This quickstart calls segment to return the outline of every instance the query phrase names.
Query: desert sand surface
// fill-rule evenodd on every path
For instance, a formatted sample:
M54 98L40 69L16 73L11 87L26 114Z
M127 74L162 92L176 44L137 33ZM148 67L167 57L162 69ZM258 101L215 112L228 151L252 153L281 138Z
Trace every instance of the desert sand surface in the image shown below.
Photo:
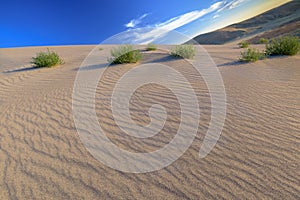
M9 48L0 50L0 199L225 199L300 199L300 55L289 57L276 57L254 63L244 64L237 62L241 50L235 45L211 46L205 47L218 66L223 78L227 95L227 116L221 136L217 144L207 157L199 159L199 151L210 120L210 98L208 90L203 80L195 76L195 72L186 61L172 58L163 51L144 53L143 63L156 62L171 66L181 71L195 88L202 112L197 136L190 148L179 159L169 166L158 171L141 174L124 173L110 168L95 159L86 149L82 143L75 127L72 110L72 93L77 70L85 58L95 46L75 46L49 47L63 57L66 63L55 68L39 69L31 69L30 58L40 51L44 51L47 47ZM150 139L137 139L123 133L115 124L109 106L112 89L122 74L138 65L133 63L124 65L115 65L107 69L104 78L99 83L96 93L96 109L99 122L110 139L121 148L135 152L153 151L162 147L173 137L178 127L179 117L179 106L172 92L156 85L147 85L139 89L134 96L130 105L133 120L138 124L145 125L149 123L148 108L154 103L160 102L168 112L168 119L160 134ZM103 50L98 55L108 55L112 46L103 46ZM97 70L97 65L86 69Z

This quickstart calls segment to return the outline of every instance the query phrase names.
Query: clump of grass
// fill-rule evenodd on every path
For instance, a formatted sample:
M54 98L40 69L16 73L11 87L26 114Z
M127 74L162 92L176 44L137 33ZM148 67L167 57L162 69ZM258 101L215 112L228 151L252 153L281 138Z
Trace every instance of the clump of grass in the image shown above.
M262 44L268 44L269 42L269 40L265 38L260 38L259 43Z
M264 52L260 52L260 51L254 48L248 48L246 51L242 52L241 53L240 61L243 62L255 62L259 60L265 59L266 58L266 54Z
M53 67L62 64L64 64L64 62L57 53L48 49L47 52L39 52L36 57L33 57L31 63L35 65L33 66L37 68L46 67Z
M146 48L147 51L153 51L157 50L157 46L154 44L148 44Z
M104 50L104 49L100 47L98 50L100 51Z
M175 46L175 48L171 50L171 55L175 57L179 57L188 59L192 59L195 55L195 51L196 51L194 46L192 45L179 45Z
M141 52L139 50L135 50L132 45L123 45L125 46L120 46L117 48L113 48L111 51L111 58L108 58L108 62L112 63L113 64L133 63L135 63L141 60L142 56Z
M246 41L243 41L238 44L240 48L248 48L250 45L250 43Z
M287 37L282 37L277 39L273 39L270 44L269 43L266 47L266 53L269 55L295 55L299 52L300 48L299 38L298 37L286 36Z

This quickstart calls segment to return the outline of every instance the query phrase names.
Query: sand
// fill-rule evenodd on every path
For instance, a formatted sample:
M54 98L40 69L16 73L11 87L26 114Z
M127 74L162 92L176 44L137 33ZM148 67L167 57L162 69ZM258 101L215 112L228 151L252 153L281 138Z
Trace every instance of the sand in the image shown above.
M94 46L50 47L63 57L66 63L56 68L44 69L32 69L29 62L31 57L46 47L0 49L0 199L223 199L300 199L300 54L293 57L279 57L247 64L236 62L241 50L234 45L205 46L216 63L223 77L227 94L227 117L222 134L216 146L208 156L202 159L197 156L210 120L210 100L206 85L183 60L172 59L162 51L145 54L143 62L158 61L183 71L188 80L195 85L202 112L198 134L191 147L179 159L169 166L161 170L144 174L129 174L111 169L95 159L84 147L76 130L72 112L72 90L78 67ZM114 84L121 75L137 65L116 65L105 72L105 78L100 81L96 94L96 110L99 121L109 138L120 147L133 152L153 151L162 147L173 137L178 127L178 104L172 92L155 85L148 85L138 90L132 101L132 118L137 124L146 125L149 121L147 111L153 103L160 102L170 114L163 130L158 136L150 139L139 139L127 136L115 125L108 105ZM98 54L109 55L110 46L105 46ZM96 70L94 67L87 70Z

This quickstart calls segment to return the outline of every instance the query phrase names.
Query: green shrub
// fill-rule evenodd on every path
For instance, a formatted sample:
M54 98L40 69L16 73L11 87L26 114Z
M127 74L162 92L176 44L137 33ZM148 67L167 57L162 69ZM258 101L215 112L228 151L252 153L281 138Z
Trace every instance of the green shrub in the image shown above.
M104 50L104 49L100 47L98 50L100 51Z
M240 48L248 48L250 45L250 43L246 41L243 41L238 44Z
M260 38L259 43L262 44L268 44L269 42L269 40L265 38Z
M179 45L175 46L175 48L171 50L171 55L175 57L179 57L188 59L192 59L195 55L195 51L196 51L194 46L192 45Z
M270 44L269 43L266 47L266 53L269 55L295 55L299 52L300 48L299 39L298 37L286 36L288 37L282 37L277 39L273 39Z
M264 52L260 52L260 51L254 48L248 48L247 50L241 53L241 56L240 61L245 62L253 62L267 58L266 57L266 56Z
M52 67L57 65L64 64L64 62L59 56L56 52L52 51L51 52L48 48L47 52L41 52L37 54L37 56L32 58L32 62L31 63L35 65L33 66L39 68L44 67Z
M135 50L132 45L125 45L117 48L113 48L111 51L111 58L108 58L108 62L115 64L131 63L135 63L142 59L142 55L139 50Z
M153 51L157 50L157 46L154 44L148 44L146 48L147 51Z

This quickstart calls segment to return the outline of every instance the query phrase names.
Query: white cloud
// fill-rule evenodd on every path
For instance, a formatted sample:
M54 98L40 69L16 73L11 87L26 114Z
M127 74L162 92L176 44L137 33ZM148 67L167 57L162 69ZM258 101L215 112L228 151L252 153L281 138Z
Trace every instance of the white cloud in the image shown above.
M220 12L225 10L229 10L233 9L237 7L246 1L247 0L233 0L227 3L227 1L225 0L223 2L223 4L225 4L224 6L220 8L217 12Z
M137 38L136 43L144 43L142 44L150 43L159 38L164 36L165 35L170 31L174 30L187 24L200 18L205 15L214 11L215 11L221 7L224 3L222 0L221 2L219 2L215 3L208 8L206 9L193 11L179 16L158 24L154 25L154 27L151 31L143 33L139 33ZM134 20L131 25L131 22L126 25L130 25L130 28L132 24L133 26L135 22Z
M147 13L145 14L140 17L136 19L132 19L129 23L125 24L125 27L130 28L134 28L143 21L141 20L143 19L149 15L149 13Z
M219 18L221 16L217 14L213 16L213 19Z
M185 42L190 38L193 38L198 35L210 32L247 19L263 12L260 6L265 5L264 10L271 7L274 3L264 3L260 0L217 0L218 2L212 4L209 8L201 10L197 10L183 14L160 23L154 24L143 28L133 29L132 28L139 24L143 18L147 16L141 16L140 18L133 20L125 26L129 27L124 37L115 37L113 44L120 43L126 43L143 44L152 43L177 44ZM255 1L256 7L249 3L253 1ZM241 5L249 5L249 8L246 6ZM180 31L180 33L175 31L174 30Z

